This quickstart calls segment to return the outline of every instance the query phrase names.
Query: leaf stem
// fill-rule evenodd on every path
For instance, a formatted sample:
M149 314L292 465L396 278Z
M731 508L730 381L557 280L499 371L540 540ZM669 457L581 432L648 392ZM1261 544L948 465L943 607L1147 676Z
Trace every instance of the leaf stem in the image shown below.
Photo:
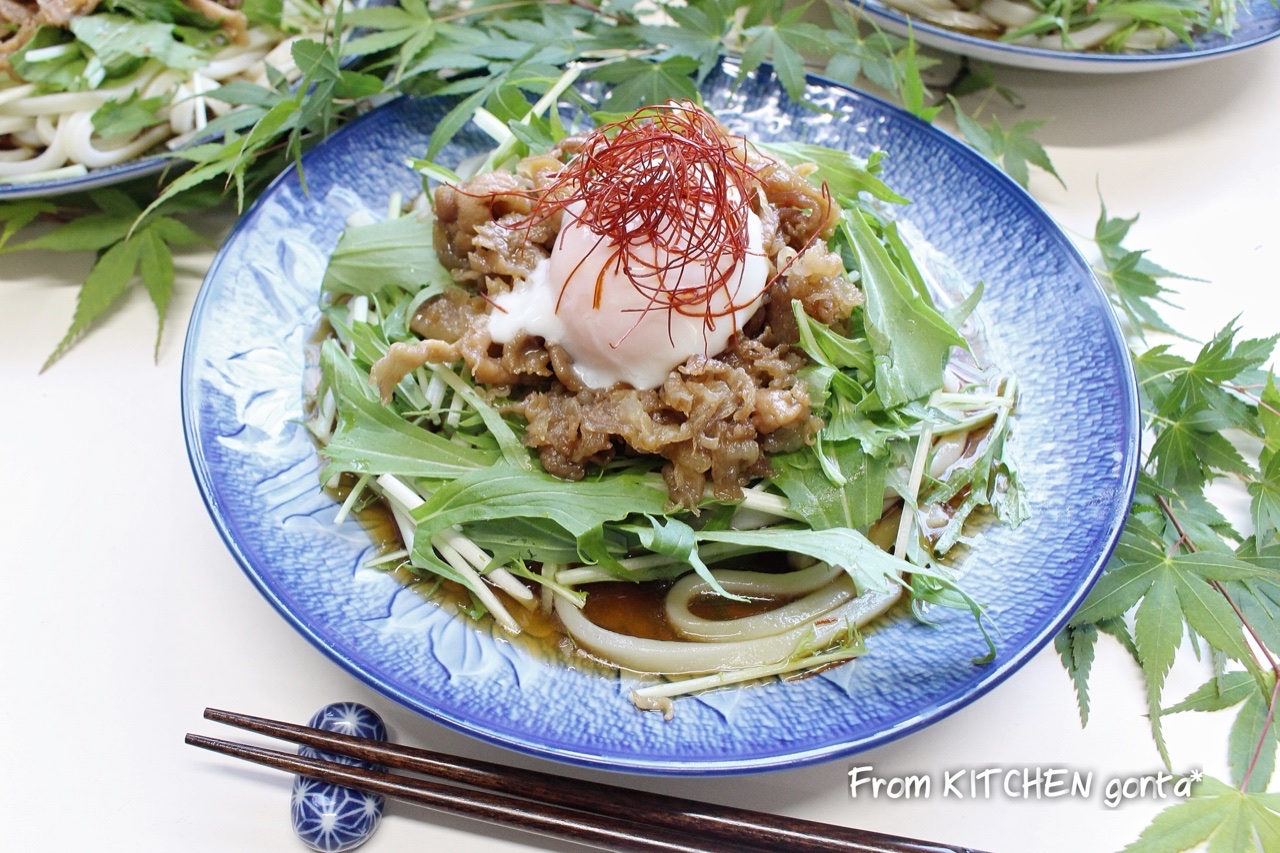
M1246 386L1236 385L1226 385L1223 386L1240 394L1248 399L1260 408L1264 409L1274 415L1280 417L1280 410L1278 410L1264 401L1258 396L1249 391Z
M1210 580L1210 585L1223 596L1249 635L1253 638L1255 647L1261 652L1275 677L1267 708L1267 713L1247 770L1244 774L1238 787L1241 792L1247 791L1250 780L1268 740L1269 733L1274 720L1277 703L1280 698L1280 664L1260 638L1252 625L1219 580ZM1189 538L1168 501L1163 495L1156 495L1156 499L1161 509L1168 518L1179 535L1179 541L1193 554L1198 550Z
M1277 677L1273 686L1264 723L1248 767L1242 778L1239 788L1242 792L1247 791L1252 776L1268 739L1268 733L1273 723L1277 701L1280 696L1280 677Z

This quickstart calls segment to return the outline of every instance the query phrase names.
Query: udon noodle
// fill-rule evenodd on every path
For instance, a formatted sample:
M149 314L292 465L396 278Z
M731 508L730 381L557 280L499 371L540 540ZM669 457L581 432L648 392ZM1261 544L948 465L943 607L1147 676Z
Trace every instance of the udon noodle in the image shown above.
M155 150L175 150L199 136L209 122L232 107L208 93L237 80L270 87L272 71L291 81L300 75L290 51L296 38L320 36L325 19L323 10L302 0L287 0L281 27L245 25L244 17L210 1L198 0L196 10L207 16L217 14L210 9L240 17L224 19L222 31L198 68L171 68L158 59L148 59L121 78L91 71L92 57L74 90L57 91L53 84L25 81L11 62L19 55L27 67L57 62L82 49L76 41L65 40L42 48L17 44L13 35L0 56L0 182L30 181L69 176L129 161ZM132 100L160 98L168 102L157 111L158 123L104 138L94 128L94 115L102 108Z

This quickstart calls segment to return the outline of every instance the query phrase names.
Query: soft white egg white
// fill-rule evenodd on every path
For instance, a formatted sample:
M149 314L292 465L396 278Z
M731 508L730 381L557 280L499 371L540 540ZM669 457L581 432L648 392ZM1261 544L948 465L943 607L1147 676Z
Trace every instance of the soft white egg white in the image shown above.
M616 259L616 245L578 220L583 205L576 203L566 207L564 222L549 259L540 263L527 279L518 280L510 292L496 296L488 327L493 340L504 344L522 333L538 336L565 349L572 358L575 372L587 386L599 389L623 382L641 390L660 386L672 369L696 354L715 355L726 349L731 338L758 309L769 279L769 263L763 252L762 226L756 214L747 212L748 248L725 287L719 288L706 301L686 303L677 312L662 298L640 291ZM729 270L734 261L730 251L704 260L692 260L671 271L665 252L651 243L633 246L631 274L649 290L660 286L664 290L706 289L709 281ZM594 304L599 281L600 303Z

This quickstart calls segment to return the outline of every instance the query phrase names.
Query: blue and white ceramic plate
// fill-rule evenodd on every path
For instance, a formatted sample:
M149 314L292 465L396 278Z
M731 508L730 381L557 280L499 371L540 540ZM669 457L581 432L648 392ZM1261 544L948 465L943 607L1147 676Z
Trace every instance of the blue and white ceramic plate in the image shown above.
M0 183L0 201L28 198L50 197L102 188L149 176L157 176L168 167L182 168L182 162L160 155L146 155L123 163L91 170L80 174L37 180L17 181Z
M1138 439L1135 381L1115 319L1086 262L1032 198L970 149L892 106L834 84L812 79L807 97L829 111L813 112L790 102L769 70L762 69L735 88L723 72L705 86L706 102L733 131L747 136L889 152L883 173L890 185L914 201L902 214L970 279L987 287L980 308L991 360L1019 376L1022 392L1014 449L1028 487L1031 517L1019 527L983 530L960 563L966 589L988 605L999 632L996 661L974 665L986 648L968 612L939 612L937 626L902 619L873 632L865 658L799 681L727 689L678 700L674 719L636 710L628 700L629 678L596 674L539 659L481 626L450 616L385 574L363 566L376 553L359 523L332 524L338 508L320 488L315 448L303 422L305 353L319 317L316 303L326 260L349 216L362 211L381 217L393 192L411 198L421 185L404 160L421 154L449 104L439 99L393 101L352 123L304 157L306 191L294 171L283 174L241 221L216 258L198 298L186 343L182 380L185 431L194 473L215 523L248 576L286 619L330 658L383 694L433 719L489 742L575 764L644 773L700 775L763 771L835 758L906 735L961 708L1008 677L1054 636L1097 578L1122 527L1136 475ZM491 145L478 131L464 130L441 157L448 166Z
M1238 26L1229 37L1219 33L1205 33L1194 37L1190 44L1180 43L1154 51L1115 54L1083 51L1066 51L1011 44L955 31L911 17L880 0L851 0L875 25L904 37L910 32L917 42L942 51L1000 64L1047 71L1094 73L1119 73L1155 70L1187 65L1235 53L1280 36L1280 8L1268 0L1243 0L1237 13Z

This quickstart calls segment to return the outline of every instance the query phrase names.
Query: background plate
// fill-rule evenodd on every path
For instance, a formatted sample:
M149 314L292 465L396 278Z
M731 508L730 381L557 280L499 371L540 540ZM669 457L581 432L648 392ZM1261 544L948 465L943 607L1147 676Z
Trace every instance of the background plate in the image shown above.
M909 29L919 43L947 52L1000 64L1040 70L1091 73L1118 73L1156 70L1191 64L1231 54L1280 36L1280 9L1269 0L1244 0L1238 12L1238 28L1228 37L1214 32L1195 37L1190 45L1179 43L1160 50L1140 53L1118 54L1061 51L1010 44L960 33L913 18L908 26L908 16L879 0L852 0L873 22L887 31L906 36Z
M101 188L152 175L159 175L167 166L180 170L185 168L185 162L160 155L145 155L138 158L114 165L91 170L83 174L50 179L0 183L0 201L42 197L51 197Z
M113 165L89 170L83 174L50 179L9 182L0 182L0 201L42 197L50 197L93 190L151 176L158 176L167 168L172 169L169 180L192 165L186 160L169 156L165 153L146 153L136 158ZM393 0L355 0L356 8L385 5ZM349 57L340 62L340 67L349 67L355 60ZM208 141L206 136L193 140L191 144ZM363 30L354 30L351 37L359 36ZM161 142L153 152L164 148L165 143ZM160 188L160 182L157 178L156 193Z
M834 758L907 734L963 706L1008 676L1053 637L1101 571L1122 526L1136 474L1138 439L1135 383L1115 319L1086 263L1030 196L967 147L884 102L814 79L807 95L831 112L813 112L789 102L767 67L733 88L730 67L705 85L706 102L733 131L761 139L800 139L866 153L886 149L885 179L914 202L903 215L987 292L980 307L992 360L1017 374L1024 392L1012 447L1028 485L1031 519L1019 528L984 530L961 562L966 589L988 604L999 629L999 657L984 667L970 663L986 649L968 612L940 612L936 627L904 619L874 631L866 658L797 682L718 691L678 701L674 720L635 710L627 700L628 681L543 662L480 626L450 617L378 571L361 568L374 552L358 523L331 524L338 507L319 489L315 448L302 423L305 350L319 316L316 304L326 259L349 215L363 209L380 216L392 191L414 195L421 181L403 162L424 152L431 129L449 108L445 101L401 99L375 110L339 132L304 157L307 192L294 171L285 172L243 219L217 256L197 300L186 343L182 381L184 425L193 471L215 523L248 576L281 613L325 654L385 695L463 732L533 754L583 765L645 773L694 775L760 771ZM480 133L467 128L440 157L448 165L491 145Z

